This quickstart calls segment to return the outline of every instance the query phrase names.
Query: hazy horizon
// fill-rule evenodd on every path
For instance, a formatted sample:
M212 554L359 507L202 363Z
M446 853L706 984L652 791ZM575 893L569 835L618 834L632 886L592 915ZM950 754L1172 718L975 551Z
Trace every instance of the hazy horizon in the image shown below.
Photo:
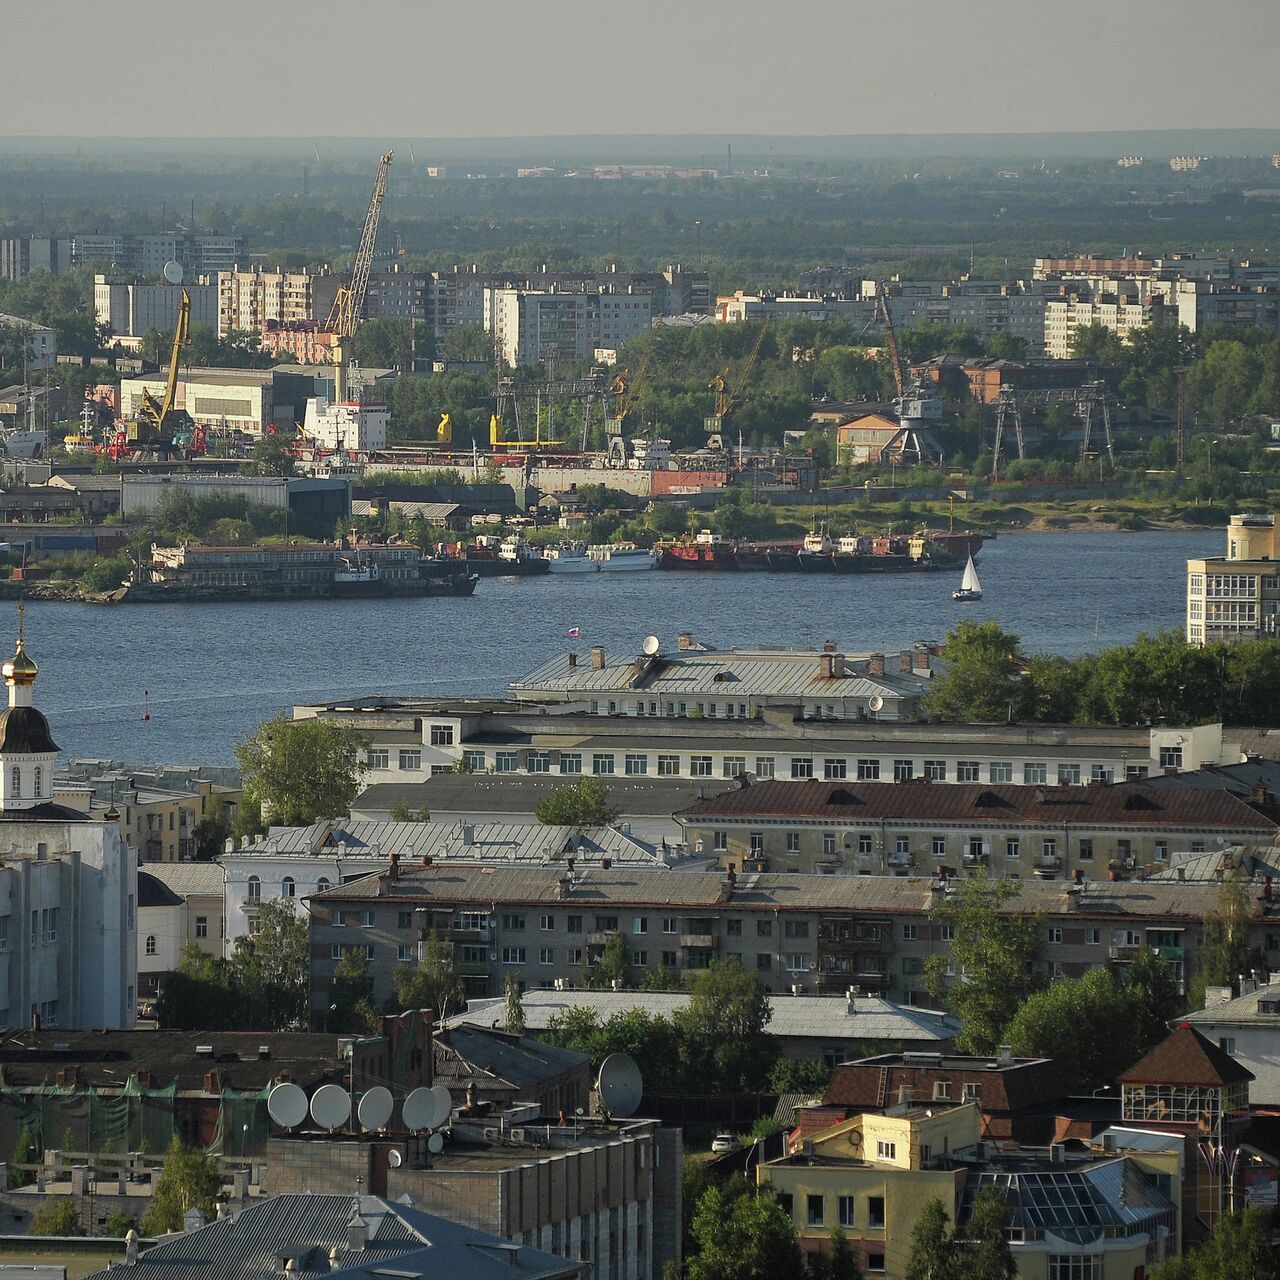
M612 0L545 0L519 7L508 0L440 0L429 8L402 0L370 0L358 9L330 0L274 3L135 0L128 7L64 0L55 34L9 44L6 140L247 140L405 138L442 141L703 136L772 138L949 137L1280 128L1280 107L1273 89L1280 25L1269 0L1065 0L1052 8L1019 0L924 0L894 9L877 0L649 0L642 8Z

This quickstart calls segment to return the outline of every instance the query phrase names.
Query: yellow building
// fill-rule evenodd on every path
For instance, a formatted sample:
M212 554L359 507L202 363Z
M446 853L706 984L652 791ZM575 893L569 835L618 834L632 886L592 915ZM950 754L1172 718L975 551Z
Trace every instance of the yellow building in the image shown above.
M1280 612L1280 558L1277 553L1278 532L1276 516L1234 515L1227 529L1227 556L1187 560L1186 635L1188 643L1201 644L1221 640L1275 636Z
M910 1255L912 1230L929 1200L940 1199L952 1220L967 1221L979 1190L993 1185L1008 1198L1009 1238L1023 1280L1127 1280L1180 1249L1181 1143L1167 1135L1133 1135L1138 1150L1115 1151L1116 1131L1105 1147L1068 1152L1064 1146L997 1152L980 1138L980 1115L977 1103L924 1105L902 1102L887 1114L861 1114L803 1142L796 1151L757 1168L758 1186L769 1187L792 1216L801 1247L809 1252L825 1249L833 1231L843 1231L868 1276L905 1277Z

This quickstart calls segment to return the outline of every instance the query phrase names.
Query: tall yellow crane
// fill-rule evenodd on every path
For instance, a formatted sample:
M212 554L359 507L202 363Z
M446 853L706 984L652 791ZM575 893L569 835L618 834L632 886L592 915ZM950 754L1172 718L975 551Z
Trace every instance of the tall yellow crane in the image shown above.
M889 351L898 399L901 401L905 393L905 384L900 354L895 331L888 303L888 293L886 285L882 282L876 287L876 299L882 322Z
M729 369L716 375L707 386L715 393L715 406L713 415L703 421L708 434L707 447L714 450L724 450L724 424L740 402L742 392L757 362L772 319L771 314L766 314L747 357L732 384L729 383Z
M147 390L143 390L137 420L129 425L128 436L131 443L170 448L178 431L189 420L187 415L175 409L176 391L183 350L190 342L190 295L184 287L180 295L178 315L171 344L170 358L162 401L158 401Z
M344 403L348 394L348 369L351 343L363 311L373 259L381 208L385 195L389 170L394 152L390 150L382 155L376 172L361 239L353 263L350 283L340 287L336 293L325 328L336 336L332 346L332 357L335 368L335 402Z
M606 417L605 426L607 441L606 466L626 467L628 459L628 447L626 433L626 420L633 410L653 360L655 343L651 339L633 377L628 369L620 370L609 385L609 392L613 398L613 414Z

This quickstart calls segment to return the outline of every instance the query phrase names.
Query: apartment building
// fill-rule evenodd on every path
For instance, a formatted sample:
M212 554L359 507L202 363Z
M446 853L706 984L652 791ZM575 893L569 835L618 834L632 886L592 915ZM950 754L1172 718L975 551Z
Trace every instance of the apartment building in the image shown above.
M509 975L525 988L579 985L612 938L621 937L635 970L664 969L674 981L727 958L758 974L769 991L844 992L851 986L912 1006L931 1006L922 975L931 955L950 960L951 926L937 915L956 885L951 877L817 876L751 872L647 874L600 865L526 868L389 862L382 871L311 895L312 1007L317 1017L326 1009L334 969L347 947L364 951L378 1000L389 994L396 969L416 961L418 943L434 932L454 945L455 963L470 997L497 996ZM1000 910L1039 916L1046 930L1043 960L1047 974L1078 977L1099 965L1130 964L1144 944L1166 956L1183 983L1197 972L1204 920L1220 904L1219 886L1161 881L1071 881L1028 878L1013 882L1018 892ZM1280 965L1279 902L1253 901L1250 935L1272 964Z
M108 328L113 336L120 338L140 338L150 330L156 330L168 336L175 327L184 290L190 301L190 323L216 330L218 323L218 286L206 275L197 283L186 284L181 288L166 284L162 285L130 283L125 276L98 273L95 277L95 310L97 323Z
M1145 787L1140 781L1082 786L969 782L936 788L927 778L903 783L856 780L834 762L825 762L827 781L814 778L815 758L806 756L791 760L803 781L769 780L741 786L695 803L678 815L688 843L695 851L710 850L721 862L755 869L853 875L904 875L937 867L1016 878L1099 875L1103 869L1119 875L1168 864L1172 856L1244 845L1270 845L1280 828L1280 808L1256 807L1224 791Z
M69 268L71 248L69 239L61 238L23 235L0 237L0 279L11 281L21 280L31 273L41 271L57 274Z
M1187 560L1186 615L1186 636L1189 644L1275 636L1280 611L1280 561L1276 515L1232 515L1227 531L1227 555Z
M58 334L56 329L23 317L0 314L0 328L21 333L25 350L27 368L33 371L42 371L50 369L56 364L58 352ZM15 371L21 368L21 361L15 360Z
M269 320L282 324L323 320L327 317L327 308L321 316L317 296L321 280L333 280L307 269L299 271L270 270L257 266L250 270L235 270L220 272L218 280L218 334L222 339L232 330L261 332Z
M519 288L494 288L485 292L485 327L492 335L496 354L509 367L534 365L548 361L590 359L596 349L616 347L650 330L654 314L654 294L633 289L620 291L604 288L593 291L528 290Z
M1130 333L1167 321L1165 302L1157 297L1140 300L1136 290L1131 293L1083 292L1046 301L1044 324L1044 354L1051 359L1066 359L1073 356L1077 328L1099 325L1113 332L1122 340L1127 339Z
M186 273L194 275L231 271L243 255L243 238L234 235L206 234L202 235L183 232L138 234L93 232L76 234L70 240L70 266L104 266L127 272L154 275L161 273L168 261L177 261Z

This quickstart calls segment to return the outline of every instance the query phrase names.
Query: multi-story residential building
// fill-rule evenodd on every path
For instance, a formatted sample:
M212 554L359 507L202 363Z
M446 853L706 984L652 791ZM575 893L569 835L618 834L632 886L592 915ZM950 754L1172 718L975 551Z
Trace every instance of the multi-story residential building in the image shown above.
M597 348L615 348L652 328L655 296L650 292L601 288L595 291L530 290L519 288L494 288L485 291L486 327L492 335L497 357L510 367L560 360L587 360Z
M1033 786L981 781L934 788L927 779L901 784L852 778L844 768L840 780L817 780L817 756L791 757L791 781L772 780L745 785L693 804L680 815L687 843L696 851L713 850L722 861L755 869L840 874L904 875L938 866L1006 877L1096 875L1104 868L1119 875L1168 863L1174 854L1245 845L1269 845L1280 830L1280 808L1256 807L1225 791L1146 788L1140 781L1085 786L1037 781Z
M1188 643L1195 644L1275 635L1280 611L1280 541L1277 537L1277 516L1234 515L1227 529L1227 555L1187 560L1186 617L1186 636Z
M102 266L124 271L152 275L159 274L168 262L176 260L186 273L194 275L231 271L243 255L242 238L235 235L202 235L182 232L139 234L93 232L74 235L71 239L70 262L72 266Z
M70 267L70 239L26 235L19 236L0 237L0 279L17 281L34 272L43 271L56 275Z
M757 1165L757 1185L771 1192L793 1218L799 1243L806 1253L826 1252L833 1232L843 1231L865 1273L902 1280L908 1272L913 1230L928 1200L940 1198L949 1218L963 1227L972 1213L977 1194L985 1187L997 1187L1008 1200L1009 1238L1019 1276L1029 1280L1127 1280L1180 1251L1181 1153L1136 1135L1132 1150L1094 1150L1068 1155L1065 1147L995 1153L984 1140L978 1102L954 1100L904 1102L885 1113L862 1113L805 1140L803 1149Z
M637 970L663 968L675 981L718 960L733 959L760 976L768 990L844 992L852 985L914 1006L931 1006L922 975L929 957L951 958L950 924L938 916L955 882L948 877L824 876L760 873L643 874L606 867L520 868L432 863L430 867L396 863L379 872L310 896L313 1012L323 1015L335 967L347 947L365 952L378 1000L390 993L395 971L416 958L418 942L435 931L454 944L456 964L471 997L498 995L508 974L526 988L579 984L613 937L621 937ZM1130 963L1145 944L1166 955L1182 983L1197 972L1205 918L1220 905L1219 886L1171 881L1049 881L1032 878L1013 882L1018 892L1000 910L1038 915L1046 931L1043 958L1047 973L1078 977L1099 965ZM1273 930L1278 904L1252 902L1249 935L1272 963L1280 964L1280 933Z
M130 283L124 276L100 274L95 275L95 310L98 323L108 328L115 337L140 338L151 329L169 335L176 325L183 290L190 301L190 322L216 330L218 322L218 287L206 276L198 283L186 284L181 288L166 284L162 285Z
M57 361L58 349L58 330L23 317L0 314L0 328L15 331L23 336L27 369L34 371L51 369ZM21 369L21 361L15 361L15 369Z
M20 634L15 654L2 665L9 705L0 715L0 811L8 844L0 871L0 1023L84 1027L132 1027L135 1022L137 878L136 856L116 827L95 820L54 800L53 778L58 749L44 715L33 705L33 689L38 673Z
M1075 353L1076 330L1083 327L1099 325L1113 332L1123 341L1132 332L1166 322L1166 305L1158 296L1141 301L1136 290L1132 293L1083 292L1045 301L1044 354L1051 359L1071 358Z
M334 280L306 269L299 271L272 270L256 267L250 270L220 272L218 280L218 337L224 337L232 330L261 332L269 320L281 323L324 321L328 313L320 316L317 292L321 280Z
M163 950L166 937L172 939L173 954L179 959L184 948L191 944L203 953L214 956L223 956L226 933L226 893L224 868L215 862L150 863L145 873L169 895L163 903L157 903L154 916L157 929L150 932L141 922L138 933L140 970Z

